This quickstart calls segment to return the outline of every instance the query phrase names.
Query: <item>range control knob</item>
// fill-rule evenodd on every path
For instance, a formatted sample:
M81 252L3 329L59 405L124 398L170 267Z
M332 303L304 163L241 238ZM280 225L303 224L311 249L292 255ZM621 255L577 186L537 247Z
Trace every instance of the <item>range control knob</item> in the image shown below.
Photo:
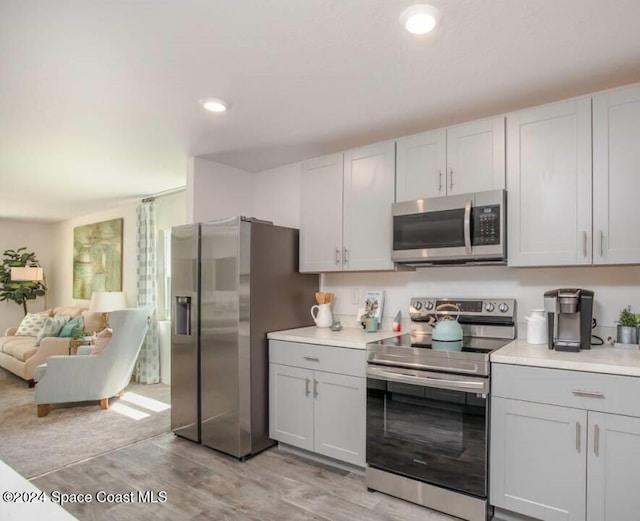
M418 301L416 301L413 306L415 310L420 311L418 310L422 309L422 302Z
M432 310L434 307L434 303L431 301L427 301L425 304L425 308L428 310Z
M504 302L500 304L498 309L499 309L500 312L505 313L509 310L509 306Z
M494 304L490 302L487 302L485 305L485 310L488 312L493 312L495 308Z

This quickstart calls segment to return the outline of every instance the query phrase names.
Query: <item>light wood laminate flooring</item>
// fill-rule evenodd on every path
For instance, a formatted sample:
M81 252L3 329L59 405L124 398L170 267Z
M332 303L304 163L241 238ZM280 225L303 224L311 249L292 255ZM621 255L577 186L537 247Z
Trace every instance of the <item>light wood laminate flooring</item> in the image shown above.
M367 492L363 476L336 469L272 448L243 463L230 457L168 433L70 466L32 480L35 485L49 494L54 491L70 494L92 494L92 503L63 505L66 509L80 520L193 521L300 521L304 520L337 521L453 521L452 517L376 492ZM96 501L98 491L117 494L132 494L137 499L138 491L149 491L166 493L167 502L101 503Z

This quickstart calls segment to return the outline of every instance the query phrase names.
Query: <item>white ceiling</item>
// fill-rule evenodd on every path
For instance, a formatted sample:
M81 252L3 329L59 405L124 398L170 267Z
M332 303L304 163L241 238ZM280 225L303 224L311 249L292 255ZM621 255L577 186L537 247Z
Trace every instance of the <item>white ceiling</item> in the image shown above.
M0 0L0 217L58 221L184 185L189 156L198 155L253 172L359 145L620 85L640 81L640 1L630 0L431 0L442 11L443 23L436 32L425 37L410 36L398 23L399 13L413 1L405 0ZM220 96L232 106L223 116L204 113L197 101L205 96Z

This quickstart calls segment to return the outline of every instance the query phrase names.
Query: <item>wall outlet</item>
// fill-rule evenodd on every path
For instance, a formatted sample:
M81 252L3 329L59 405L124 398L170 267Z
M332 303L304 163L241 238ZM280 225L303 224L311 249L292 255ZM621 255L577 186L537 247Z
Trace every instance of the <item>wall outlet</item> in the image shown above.
M359 293L360 293L358 288L351 288L351 304L356 306L360 304L360 297Z

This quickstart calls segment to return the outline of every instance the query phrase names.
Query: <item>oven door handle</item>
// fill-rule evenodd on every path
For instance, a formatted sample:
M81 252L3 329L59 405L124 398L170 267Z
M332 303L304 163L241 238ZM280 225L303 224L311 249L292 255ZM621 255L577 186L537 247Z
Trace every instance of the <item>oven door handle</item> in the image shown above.
M468 199L465 204L464 221L464 239L465 243L466 253L470 255L472 253L471 236L471 232L470 228L471 224L471 219L472 201Z
M483 394L488 394L488 379L480 378L475 379L465 378L456 378L446 379L409 373L405 371L398 372L369 366L367 369L367 377L375 378L394 382L411 384L426 387Z

